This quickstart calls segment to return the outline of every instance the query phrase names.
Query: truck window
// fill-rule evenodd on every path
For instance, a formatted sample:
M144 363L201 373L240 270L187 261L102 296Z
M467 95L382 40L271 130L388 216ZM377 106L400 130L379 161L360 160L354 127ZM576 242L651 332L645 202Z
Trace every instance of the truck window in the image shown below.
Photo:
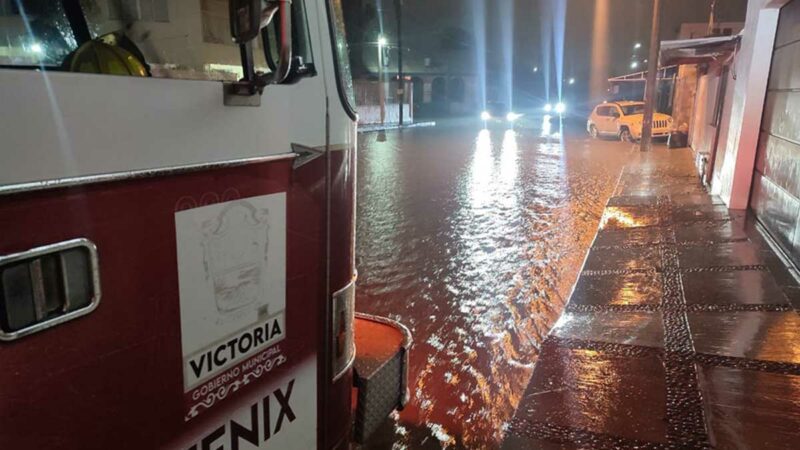
M344 108L350 116L354 119L356 118L355 109L355 97L350 62L350 49L347 41L346 24L342 5L346 0L328 0L328 12L334 48L337 81L339 94L341 100Z
M47 70L67 70L70 57L80 45L79 38L65 11L65 4L78 5L88 27L91 39L98 40L129 51L144 62L151 76L161 78L234 81L242 76L241 61L238 46L233 43L230 35L227 0L0 0L0 67L43 68ZM303 0L295 0L293 4L295 19L294 27L299 27L296 52L306 62L313 62ZM253 41L257 72L269 72L260 38Z

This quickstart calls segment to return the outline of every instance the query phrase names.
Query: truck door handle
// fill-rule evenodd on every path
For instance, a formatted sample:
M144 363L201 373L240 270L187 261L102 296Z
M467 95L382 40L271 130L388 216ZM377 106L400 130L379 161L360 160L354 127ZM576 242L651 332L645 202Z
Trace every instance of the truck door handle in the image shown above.
M97 250L95 245L87 239L80 238L48 245L9 255L0 256L0 341L12 341L55 326L88 314L98 307L101 295Z

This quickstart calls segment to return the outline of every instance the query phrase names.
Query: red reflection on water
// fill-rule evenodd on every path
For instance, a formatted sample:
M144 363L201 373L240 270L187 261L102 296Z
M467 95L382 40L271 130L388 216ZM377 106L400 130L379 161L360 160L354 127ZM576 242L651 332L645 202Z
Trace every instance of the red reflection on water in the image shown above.
M406 324L414 336L410 373L411 403L371 441L369 448L488 448L497 447L531 376L539 346L561 312L597 228L606 201L610 196L631 147L611 142L589 142L580 134L555 143L544 143L534 131L479 130L441 127L387 134L387 142L376 142L373 135L362 135L359 159L358 254L359 283L358 310L390 317Z

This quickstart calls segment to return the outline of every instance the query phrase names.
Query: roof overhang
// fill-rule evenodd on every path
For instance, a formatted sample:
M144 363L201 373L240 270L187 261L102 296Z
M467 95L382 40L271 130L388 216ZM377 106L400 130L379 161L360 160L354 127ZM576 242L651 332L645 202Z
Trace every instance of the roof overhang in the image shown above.
M730 58L735 52L738 46L741 36L737 35L735 36L730 36L706 38L682 40L662 41L659 61L662 66L673 65L696 64L718 61L723 62Z

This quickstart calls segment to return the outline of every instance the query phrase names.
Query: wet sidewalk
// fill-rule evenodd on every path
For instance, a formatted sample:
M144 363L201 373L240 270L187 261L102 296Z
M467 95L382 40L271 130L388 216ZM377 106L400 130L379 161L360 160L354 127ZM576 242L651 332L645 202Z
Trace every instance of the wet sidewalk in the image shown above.
M730 213L718 198L708 195L697 180L689 150L658 150L637 155L624 171L614 196L609 200L598 232L563 316L543 344L532 378L507 429L503 448L569 449L638 448L719 448L786 449L800 446L800 314L800 291L790 271L756 230L753 219L742 213Z

